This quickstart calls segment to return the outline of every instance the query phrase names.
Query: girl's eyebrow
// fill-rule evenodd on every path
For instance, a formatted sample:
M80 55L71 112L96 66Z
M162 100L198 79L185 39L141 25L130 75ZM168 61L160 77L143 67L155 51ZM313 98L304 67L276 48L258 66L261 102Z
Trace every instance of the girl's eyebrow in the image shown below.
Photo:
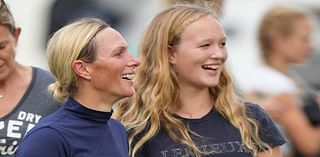
M8 43L8 40L0 40L0 44L4 44Z

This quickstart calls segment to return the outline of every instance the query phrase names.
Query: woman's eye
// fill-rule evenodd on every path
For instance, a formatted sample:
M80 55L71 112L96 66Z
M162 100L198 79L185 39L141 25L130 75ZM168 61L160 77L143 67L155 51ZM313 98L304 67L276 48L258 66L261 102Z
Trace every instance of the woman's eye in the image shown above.
M115 53L115 55L113 56L119 57L123 56L123 51L122 51Z
M201 47L209 47L210 46L209 42L208 44L203 44L199 46Z

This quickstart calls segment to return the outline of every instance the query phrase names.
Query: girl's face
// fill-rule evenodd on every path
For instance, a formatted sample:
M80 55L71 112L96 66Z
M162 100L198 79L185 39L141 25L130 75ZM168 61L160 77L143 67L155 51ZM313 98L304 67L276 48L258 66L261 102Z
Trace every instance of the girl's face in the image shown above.
M226 40L226 36L223 29L221 25L214 17L210 16L205 16L187 26L186 27L181 35L181 40L179 44L174 46L170 50L170 63L174 65L179 80L178 81L181 87L184 87L196 89L205 89L216 86L219 82L220 75L227 57Z
M15 48L17 44L18 38L20 33L20 29L17 29L15 33L16 34L12 34L6 26L0 24L0 82L4 80L10 76L10 75L14 70L16 64L15 59Z

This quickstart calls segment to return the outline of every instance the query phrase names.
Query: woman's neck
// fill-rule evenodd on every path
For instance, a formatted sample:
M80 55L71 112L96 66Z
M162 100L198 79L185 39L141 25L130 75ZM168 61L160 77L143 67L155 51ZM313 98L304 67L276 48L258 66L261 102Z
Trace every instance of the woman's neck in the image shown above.
M285 60L281 59L281 57L272 57L272 58L270 57L266 64L271 67L278 71L287 75L289 73L289 69L288 64Z
M112 108L112 103L110 100L112 99L108 99L107 96L101 96L101 93L97 92L91 88L86 88L82 86L82 87L80 86L77 93L73 96L76 101L77 101L84 106L90 109L103 112L111 112Z
M1 93L8 88L12 89L16 89L16 86L21 86L21 84L23 85L27 84L31 81L32 75L32 68L16 63L15 67L12 70L8 76L8 77L0 81L0 91Z

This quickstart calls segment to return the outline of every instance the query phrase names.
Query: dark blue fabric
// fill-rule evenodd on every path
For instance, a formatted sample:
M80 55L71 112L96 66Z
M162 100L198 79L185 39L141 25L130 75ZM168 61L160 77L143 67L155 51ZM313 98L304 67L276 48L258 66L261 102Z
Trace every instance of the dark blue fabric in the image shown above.
M102 112L89 109L78 103L74 99L70 98L59 110L41 121L27 134L18 148L15 155L17 157L128 157L128 146L126 130L119 122L111 118L112 112Z
M214 109L205 116L199 119L191 119L181 118L189 127L193 131L202 137L193 137L193 139L197 144L200 150L208 154L202 156L209 157L250 157L252 156L242 142L241 137L239 130L229 123L220 113ZM187 150L186 146L176 143L167 135L165 130L161 129L157 135L145 145L138 153L137 157L169 157L194 156ZM246 107L247 115L257 120L261 124L260 127L259 134L261 139L272 147L280 146L286 142L286 141L267 114L263 109L256 105L251 104L247 104Z

